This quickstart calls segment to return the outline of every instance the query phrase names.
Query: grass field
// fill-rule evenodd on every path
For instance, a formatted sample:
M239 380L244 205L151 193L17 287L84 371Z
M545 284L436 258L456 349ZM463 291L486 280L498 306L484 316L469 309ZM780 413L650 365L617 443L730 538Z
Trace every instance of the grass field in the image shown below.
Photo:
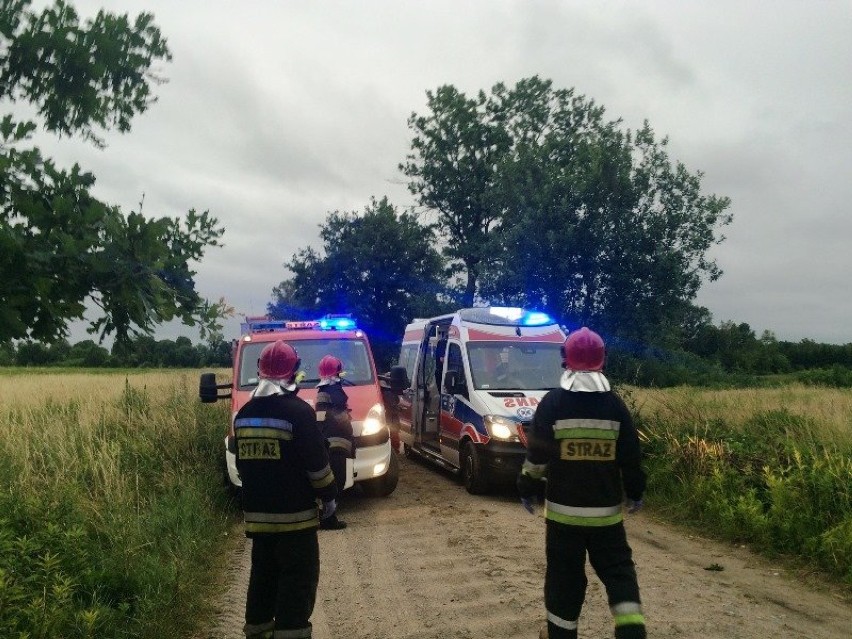
M709 424L722 419L731 427L741 427L750 421L755 414L777 411L785 411L811 423L815 434L824 442L852 443L852 390L791 384L778 388L754 388L719 390L711 390L693 387L679 387L668 389L632 389L630 393L636 410L642 414L660 419L689 420L700 426L701 422Z
M223 428L228 418L228 404L202 405L197 398L198 371L108 371L0 369L0 637L14 639L144 639L189 637L200 631L213 585L223 570L221 554L238 515L223 486L220 477ZM793 385L783 388L712 391L693 388L622 389L643 434L649 474L648 505L673 520L716 535L747 542L766 553L791 555L852 586L852 392Z
M675 521L695 526L716 536L749 543L769 555L788 554L852 587L852 390L828 389L795 384L781 388L722 390L678 388L660 390L634 389L625 391L645 440L651 505Z
M204 611L210 586L221 570L219 558L223 540L234 522L234 509L228 504L219 473L223 427L227 420L227 405L204 406L197 400L197 371L112 372L4 370L0 375L0 636L19 639L165 637L188 636Z

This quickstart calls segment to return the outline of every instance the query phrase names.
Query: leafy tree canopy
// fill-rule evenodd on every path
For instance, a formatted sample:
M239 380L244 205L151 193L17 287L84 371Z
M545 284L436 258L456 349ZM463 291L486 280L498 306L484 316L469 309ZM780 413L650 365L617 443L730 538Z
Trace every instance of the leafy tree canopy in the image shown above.
M531 76L510 88L501 83L472 100L450 85L428 94L428 115L412 115L408 125L416 132L406 164L401 165L422 205L438 213L438 225L449 247L446 256L460 260L468 272L464 298L468 304L476 299L538 307L577 325L586 324L611 335L657 343L679 339L679 332L695 312L691 303L703 281L718 279L722 270L706 256L710 247L724 239L717 231L731 221L728 198L701 193L701 172L693 173L667 156L667 139L657 141L649 123L636 132L622 129L620 120L606 120L604 108L571 89L554 89L550 81Z
M293 275L273 290L274 299L268 311L278 318L311 318L328 313L351 313L369 334L375 354L381 365L388 365L406 323L416 315L430 315L440 312L444 277L440 256L433 247L435 237L431 228L420 225L412 214L399 211L385 199L374 201L362 212L330 212L321 228L322 250L318 251L311 248L301 249L285 266Z
M500 166L510 147L510 140L500 114L482 91L472 100L449 84L427 92L428 115L412 114L408 120L409 128L413 130L412 151L399 168L410 178L409 189L427 209L437 213L437 227L447 242L442 253L450 260L452 271L466 273L466 281L461 299L462 306L472 306L476 295L479 277L490 252L491 232L501 217L503 206L498 197L497 190L500 179Z
M18 120L10 113L0 118L0 343L25 338L52 342L67 335L69 321L83 317L88 299L103 313L90 326L103 337L114 333L118 344L127 344L132 334L151 332L156 324L178 318L205 331L218 329L225 304L207 302L196 293L190 262L200 260L208 246L217 246L223 230L210 214L190 211L184 218L145 218L140 211L125 215L118 207L99 201L90 193L96 178L76 164L68 170L59 168L32 144L32 134L40 127L59 136L77 135L101 148L104 130L130 131L132 117L145 111L155 99L151 87L163 81L153 72L154 64L172 58L151 14L141 13L135 19L102 11L82 25L74 8L61 0L37 13L29 9L31 0L10 0L0 3L0 98L5 104L26 103L35 113L33 120Z

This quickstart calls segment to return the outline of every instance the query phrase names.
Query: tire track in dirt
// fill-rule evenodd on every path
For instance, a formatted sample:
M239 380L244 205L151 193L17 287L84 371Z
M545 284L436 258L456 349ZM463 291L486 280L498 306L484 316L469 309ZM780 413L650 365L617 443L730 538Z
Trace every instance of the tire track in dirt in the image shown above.
M529 596L520 596L514 583L518 565L511 553L503 552L491 557L478 551L479 546L500 547L507 541L498 533L482 531L493 511L487 499L468 496L452 477L410 462L404 462L419 479L407 486L408 496L401 492L383 500L366 500L356 497L344 501L341 514L351 525L343 533L351 538L347 542L324 532L321 536L322 567L321 588L325 598L336 601L352 598L358 608L367 612L355 619L326 610L330 637L348 636L366 639L415 638L515 637L529 630L532 619L523 619L524 608L530 605ZM360 582L338 577L348 558L361 578ZM372 592L377 587L383 600L380 614L370 614L370 602L378 597ZM318 628L315 637L326 637Z

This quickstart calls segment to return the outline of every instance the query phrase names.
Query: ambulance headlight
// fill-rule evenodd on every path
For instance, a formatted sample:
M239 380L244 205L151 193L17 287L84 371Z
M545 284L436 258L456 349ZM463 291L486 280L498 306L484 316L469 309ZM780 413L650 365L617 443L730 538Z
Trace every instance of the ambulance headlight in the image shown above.
M484 415L484 422L487 430L490 436L497 439L509 441L519 441L516 422L508 418L497 415Z
M383 404L377 403L370 408L362 424L361 436L366 436L373 435L381 431L385 427L384 412Z

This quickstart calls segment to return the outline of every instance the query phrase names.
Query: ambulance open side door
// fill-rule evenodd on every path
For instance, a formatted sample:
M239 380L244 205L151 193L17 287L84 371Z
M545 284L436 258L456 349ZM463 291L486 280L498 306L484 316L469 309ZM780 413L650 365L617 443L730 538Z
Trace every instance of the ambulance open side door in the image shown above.
M437 352L439 339L446 332L446 325L449 320L442 322L430 322L423 327L422 337L414 349L412 343L404 344L401 353L401 363L410 370L410 388L405 390L400 398L400 437L405 445L415 450L437 454L439 450L440 404L440 392L438 386Z

